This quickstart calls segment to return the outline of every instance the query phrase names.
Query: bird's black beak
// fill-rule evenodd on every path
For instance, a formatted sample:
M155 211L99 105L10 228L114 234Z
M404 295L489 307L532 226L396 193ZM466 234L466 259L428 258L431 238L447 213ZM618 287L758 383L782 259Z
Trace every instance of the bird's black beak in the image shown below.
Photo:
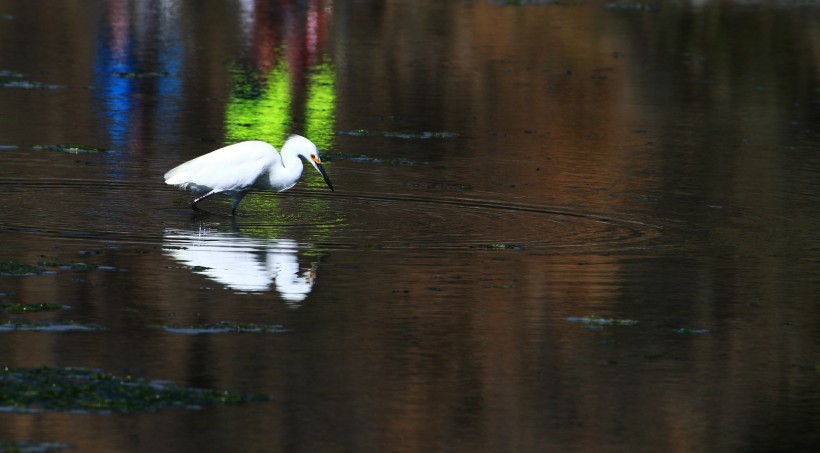
M324 180L328 186L331 190L331 191L335 191L331 182L326 172L321 164L317 162L316 167L324 179Z

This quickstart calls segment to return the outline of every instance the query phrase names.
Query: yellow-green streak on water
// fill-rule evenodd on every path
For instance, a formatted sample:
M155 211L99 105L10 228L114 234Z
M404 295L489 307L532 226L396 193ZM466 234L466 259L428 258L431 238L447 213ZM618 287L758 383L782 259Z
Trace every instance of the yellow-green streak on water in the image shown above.
M323 62L313 68L309 77L305 113L305 135L315 142L321 151L331 147L334 135L336 90L335 82L336 76L335 68L328 62Z
M261 140L280 146L289 133L292 106L291 75L286 63L281 59L268 74L264 87L259 95L251 97L246 94L253 91L250 86L251 81L245 75L238 73L234 80L235 85L234 92L226 110L226 142L233 143L244 140Z
M252 75L239 71L235 72L233 93L226 109L225 127L227 144L246 140L263 140L279 148L292 131L295 99L301 98L294 91L293 75L285 59L281 57L261 82ZM243 200L240 210L255 215L268 216L272 221L260 229L258 225L245 233L255 236L278 237L289 223L314 224L312 237L319 239L330 236L330 231L339 221L328 214L328 204L325 200L309 197L299 199L297 212L281 212L285 207L278 196L263 196L251 194ZM330 62L324 61L310 69L306 85L304 113L305 121L303 134L314 142L322 153L331 148L335 131L336 99L336 70ZM319 174L307 163L300 185L319 190L329 190Z

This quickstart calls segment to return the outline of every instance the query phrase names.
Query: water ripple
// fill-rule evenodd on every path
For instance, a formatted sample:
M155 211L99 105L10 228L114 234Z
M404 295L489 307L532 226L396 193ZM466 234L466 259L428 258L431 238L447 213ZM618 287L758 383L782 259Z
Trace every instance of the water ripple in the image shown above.
M664 244L664 226L651 219L638 219L557 207L511 201L450 196L424 196L395 193L340 192L332 193L302 187L283 194L262 193L251 195L243 213L235 220L223 215L228 212L218 202L211 205L213 216L224 228L256 236L275 237L285 229L298 232L300 240L321 245L324 249L400 249L404 248L475 249L549 249L557 251L607 251L645 248ZM0 230L77 239L131 242L161 244L164 228L178 223L182 212L187 220L191 216L179 200L180 194L161 184L146 185L137 182L75 179L0 179L0 187L13 201L0 217Z

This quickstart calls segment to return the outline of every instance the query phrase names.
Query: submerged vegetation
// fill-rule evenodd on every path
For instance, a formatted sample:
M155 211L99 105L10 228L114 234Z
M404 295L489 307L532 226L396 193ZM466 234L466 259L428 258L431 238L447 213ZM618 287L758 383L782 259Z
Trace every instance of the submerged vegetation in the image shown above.
M24 74L6 70L0 70L0 88L36 89L52 89L65 88L60 85L54 85L33 81L23 79Z
M412 139L444 139L457 138L459 135L453 132L421 132L417 133L407 132L383 131L364 129L357 129L353 130L341 130L336 132L337 135L346 135L358 137L380 137L389 138Z
M61 310L68 307L58 304L38 303L32 304L16 303L14 304L0 304L0 312L16 314L37 313L37 312Z
M672 331L675 333L686 335L697 335L709 333L711 331L708 329L699 329L683 327L684 328L679 328Z
M28 276L40 274L45 270L42 268L12 261L4 261L0 263L0 276Z
M53 271L48 269L83 271L101 270L104 271L125 271L123 269L111 266L80 262L72 262L66 263L43 261L39 261L32 265L11 261L0 262L0 276L31 276Z
M34 453L45 452L54 450L71 448L69 444L50 442L11 441L0 439L0 452L9 453Z
M94 324L84 324L71 321L32 323L28 321L13 320L4 323L0 323L0 333L7 332L23 331L32 332L90 332L106 330L105 327Z
M607 318L594 315L589 316L575 317L567 317L566 320L574 323L578 323L590 326L614 326L612 325L627 326L636 325L640 321L627 319Z
M64 152L72 154L87 154L106 153L112 151L108 149L102 148L79 144L49 144L47 145L34 145L32 149L40 151L55 151Z
M413 166L428 165L429 163L425 161L416 160L404 158L393 158L385 159L373 157L362 154L355 154L335 152L326 155L326 160L349 160L357 163L380 164L384 164L396 166Z
M289 331L280 325L262 325L246 323L233 323L224 321L222 322L199 325L178 325L180 324L154 326L168 332L173 333L194 335L199 334L230 333L279 333Z
M504 243L489 243L485 244L472 244L468 247L478 249L503 250L523 250L524 246L512 244Z
M172 75L168 72L164 71L150 71L148 72L112 72L111 76L119 78L134 79L148 78L161 77L166 77Z
M168 407L180 407L188 409L199 409L202 405L213 404L231 405L252 402L270 401L273 397L266 395L246 394L217 390L183 387L168 381L147 380L129 376L118 376L99 370L76 368L58 368L42 367L33 369L0 367L0 406L3 410L15 412L50 411L111 413L153 412Z

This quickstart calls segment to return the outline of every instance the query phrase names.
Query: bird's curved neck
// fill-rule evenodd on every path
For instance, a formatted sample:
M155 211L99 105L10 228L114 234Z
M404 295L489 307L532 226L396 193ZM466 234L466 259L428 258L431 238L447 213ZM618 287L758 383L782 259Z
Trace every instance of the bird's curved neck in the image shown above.
M284 147L280 152L282 164L285 168L297 166L300 167L302 166L302 162L298 154L292 148Z
M272 189L280 191L289 189L295 185L302 173L304 167L300 158L297 153L288 150L288 148L284 148L280 153L281 159L281 167L277 168L272 167L268 175L268 184Z

